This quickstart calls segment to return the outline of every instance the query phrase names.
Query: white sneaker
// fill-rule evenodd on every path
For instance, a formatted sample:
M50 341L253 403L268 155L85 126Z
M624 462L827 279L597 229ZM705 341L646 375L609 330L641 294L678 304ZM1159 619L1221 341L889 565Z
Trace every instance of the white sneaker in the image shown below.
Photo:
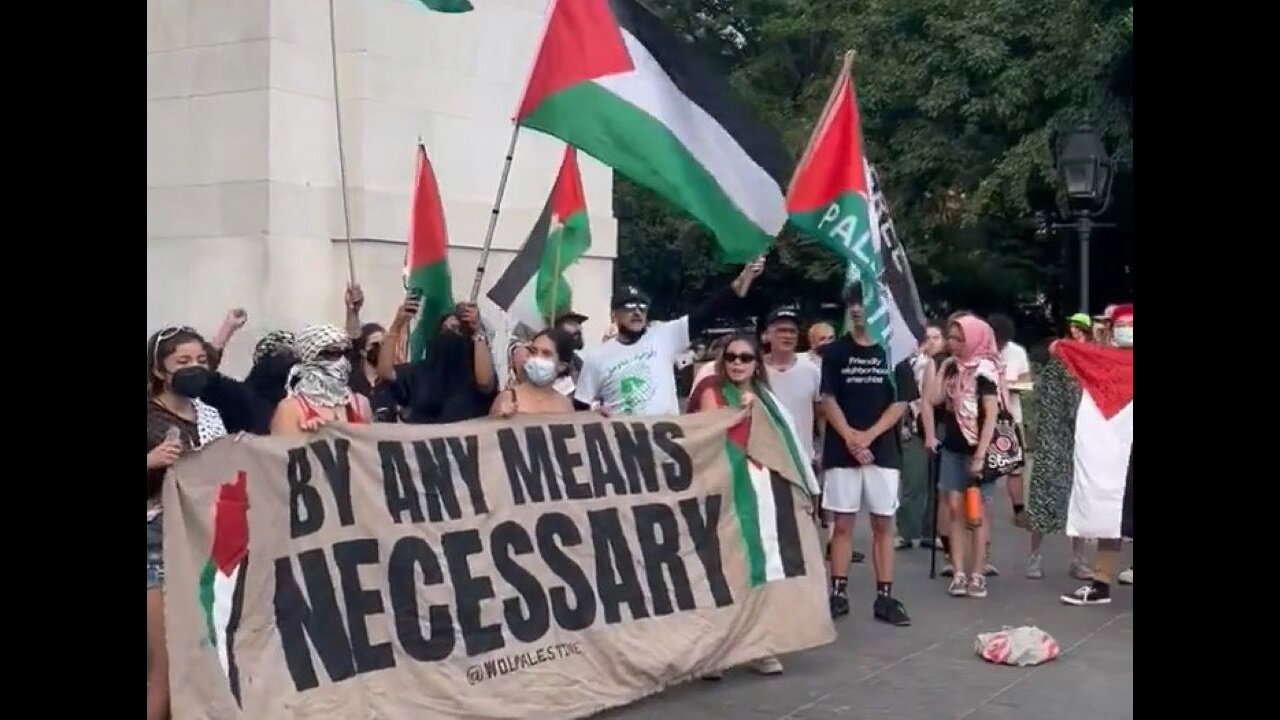
M1042 557L1038 554L1034 554L1029 557L1027 562L1025 576L1028 579L1038 580L1044 577Z
M1117 580L1120 584L1129 585L1133 585L1133 568L1131 567L1123 571L1117 576Z
M751 669L759 674L766 675L778 675L783 673L784 669L780 661L775 657L766 657L751 663Z
M1083 581L1090 581L1094 578L1094 574L1088 563L1081 559L1077 558L1072 560L1070 567L1070 576L1075 579Z

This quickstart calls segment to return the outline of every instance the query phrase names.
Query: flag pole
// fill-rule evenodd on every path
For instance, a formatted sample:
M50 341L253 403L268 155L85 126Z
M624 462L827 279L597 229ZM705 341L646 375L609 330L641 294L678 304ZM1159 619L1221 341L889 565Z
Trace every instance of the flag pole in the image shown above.
M334 0L328 0L329 22L329 34L332 69L332 82L334 97L336 140L339 168L340 195L344 222L345 242L348 266L349 284L355 284L355 268L348 197L342 117L340 103L336 38L336 14Z
M469 302L475 303L479 294L482 280L490 252L502 201L508 179L520 127L519 123L515 123L506 154L495 199L475 275L469 296Z

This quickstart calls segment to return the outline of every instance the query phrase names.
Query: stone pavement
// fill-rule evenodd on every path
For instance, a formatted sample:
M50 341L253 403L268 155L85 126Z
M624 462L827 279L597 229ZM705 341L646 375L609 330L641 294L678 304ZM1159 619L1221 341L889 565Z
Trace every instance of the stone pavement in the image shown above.
M831 645L783 658L787 671L782 676L762 677L743 669L731 671L718 683L696 681L600 716L609 720L818 719L967 720L1064 719L1117 720L1133 717L1133 586L1115 586L1111 605L1084 608L1062 605L1057 597L1081 585L1067 575L1069 551L1065 537L1048 538L1045 543L1045 580L1033 581L1023 578L1027 534L1011 526L1007 496L1001 488L995 505L993 559L1002 575L989 581L989 596L982 600L948 597L945 579L928 580L929 550L897 551L895 594L904 601L914 624L906 628L887 627L870 618L874 590L869 562L850 567L850 591L854 611L837 622L838 638ZM973 649L976 633L1023 625L1036 625L1053 635L1064 649L1058 660L1038 667L1020 668L990 665L976 656ZM869 551L869 528L864 514L855 531L857 549ZM1123 568L1131 561L1133 544L1126 544Z

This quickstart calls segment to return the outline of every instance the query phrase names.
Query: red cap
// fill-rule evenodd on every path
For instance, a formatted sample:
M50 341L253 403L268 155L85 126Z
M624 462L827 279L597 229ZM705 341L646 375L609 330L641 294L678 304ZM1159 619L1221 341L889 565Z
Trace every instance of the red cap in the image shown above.
M1123 304L1114 306L1108 309L1109 318L1113 324L1126 320L1132 321L1133 317L1133 304Z

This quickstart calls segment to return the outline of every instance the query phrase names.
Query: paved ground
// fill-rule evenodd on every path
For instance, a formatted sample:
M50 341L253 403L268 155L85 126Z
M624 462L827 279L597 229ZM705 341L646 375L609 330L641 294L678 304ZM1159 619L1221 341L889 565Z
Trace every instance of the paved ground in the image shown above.
M1081 718L1104 720L1133 718L1133 586L1117 587L1111 605L1087 608L1064 606L1057 597L1081 585L1067 576L1068 554L1066 538L1052 538L1046 542L1045 579L1033 582L1022 577L1027 535L1011 526L1007 516L995 520L994 561L1003 574L989 582L989 597L983 600L953 599L945 595L945 579L928 580L929 550L898 551L895 594L904 601L915 623L909 628L894 628L872 621L870 606L873 590L869 564L854 566L849 576L853 613L837 622L838 640L829 646L785 658L786 674L764 678L744 670L730 671L720 683L694 682L601 716L610 720L811 719L858 719L927 720L951 718L990 720ZM1023 669L990 665L974 655L975 634L1023 624L1039 626L1056 637L1064 651L1058 660L1042 666ZM864 518L860 518L856 546L867 553L869 532ZM1007 496L1000 494L1004 515L1008 514ZM1132 544L1125 545L1126 564L1132 556Z

